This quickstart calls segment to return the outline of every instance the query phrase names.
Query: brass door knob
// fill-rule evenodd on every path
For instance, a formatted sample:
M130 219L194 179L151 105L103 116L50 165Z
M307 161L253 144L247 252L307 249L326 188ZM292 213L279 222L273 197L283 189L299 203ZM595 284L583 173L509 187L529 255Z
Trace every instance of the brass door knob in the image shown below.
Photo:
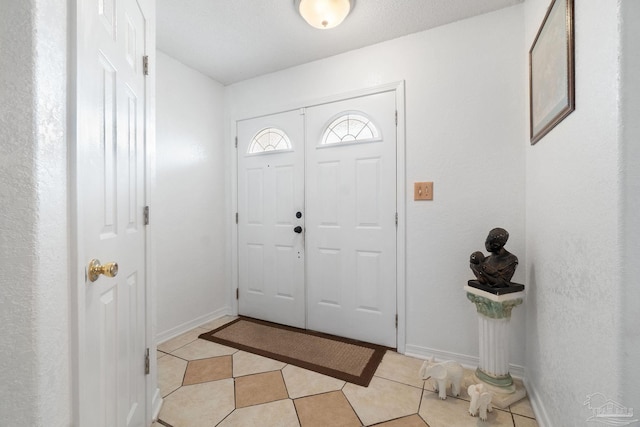
M101 265L100 261L96 259L92 259L88 266L88 278L91 282L95 282L101 274L102 274L108 277L115 277L118 272L118 264L114 262L107 263L103 265Z

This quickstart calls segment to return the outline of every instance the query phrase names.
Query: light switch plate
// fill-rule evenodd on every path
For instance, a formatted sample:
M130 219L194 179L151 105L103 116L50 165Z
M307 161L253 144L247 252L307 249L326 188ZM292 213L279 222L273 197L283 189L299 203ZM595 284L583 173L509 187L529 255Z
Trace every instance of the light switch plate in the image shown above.
M433 182L414 182L414 200L433 200Z

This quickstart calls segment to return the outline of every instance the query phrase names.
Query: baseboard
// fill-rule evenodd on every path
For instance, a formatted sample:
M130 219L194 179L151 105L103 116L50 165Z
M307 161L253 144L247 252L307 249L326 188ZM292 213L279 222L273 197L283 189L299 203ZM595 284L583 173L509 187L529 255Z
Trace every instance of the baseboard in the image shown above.
M541 400L540 399L541 393L539 393L535 386L528 380L527 376L523 381L527 391L528 397L535 415L537 423L539 427L551 427L553 426Z
M433 356L438 360L454 360L456 361L466 368L473 369L477 368L479 361L479 357L467 355L429 348L407 344L405 348L405 355L427 360ZM521 379L524 378L524 367L519 365L509 364L509 373L515 378Z
M160 344L169 340L179 335L218 318L228 315L232 315L233 311L231 307L224 307L222 308L210 313L199 317L170 329L157 334L156 339L157 344Z

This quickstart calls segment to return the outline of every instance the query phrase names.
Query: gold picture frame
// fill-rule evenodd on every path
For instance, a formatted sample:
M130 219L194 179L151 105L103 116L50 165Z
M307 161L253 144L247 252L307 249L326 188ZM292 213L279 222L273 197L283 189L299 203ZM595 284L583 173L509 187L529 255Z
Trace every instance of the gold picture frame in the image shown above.
M575 79L574 56L574 0L552 0L547 12L529 52L530 124L530 141L532 145L536 143L548 133L575 109Z

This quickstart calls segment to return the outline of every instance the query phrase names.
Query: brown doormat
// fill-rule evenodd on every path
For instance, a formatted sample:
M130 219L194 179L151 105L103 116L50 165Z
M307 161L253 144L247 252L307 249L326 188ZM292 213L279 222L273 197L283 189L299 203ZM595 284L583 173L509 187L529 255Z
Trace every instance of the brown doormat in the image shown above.
M223 326L199 336L200 338L249 352L290 364L362 386L368 386L388 347L382 346L316 332L281 325L245 317L241 317Z

